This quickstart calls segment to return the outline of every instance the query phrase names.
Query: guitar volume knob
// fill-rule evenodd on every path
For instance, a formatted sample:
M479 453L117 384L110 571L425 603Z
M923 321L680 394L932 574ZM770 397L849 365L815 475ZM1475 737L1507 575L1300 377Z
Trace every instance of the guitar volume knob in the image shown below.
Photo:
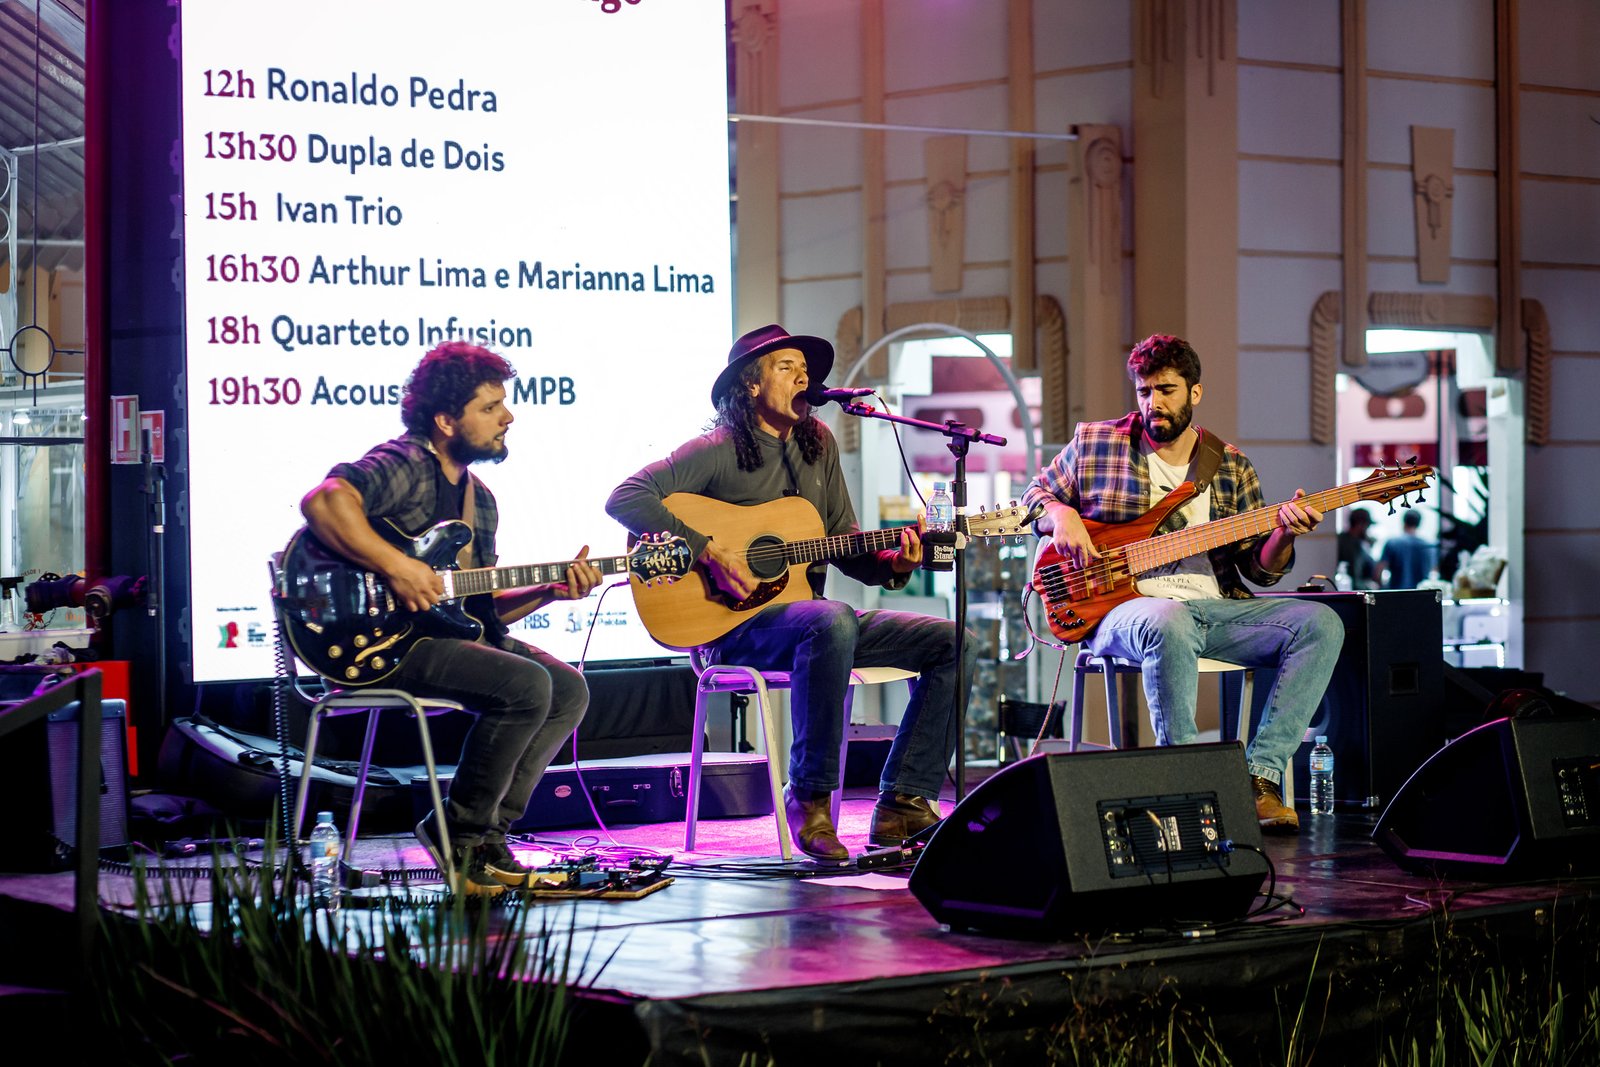
M359 677L359 669L353 665L345 669L345 677L350 680L354 680Z
M365 635L356 635L353 639L353 644L358 648L365 648L369 642Z
M327 655L332 659L337 659L342 657L343 653L342 647L338 645L330 645L327 651Z

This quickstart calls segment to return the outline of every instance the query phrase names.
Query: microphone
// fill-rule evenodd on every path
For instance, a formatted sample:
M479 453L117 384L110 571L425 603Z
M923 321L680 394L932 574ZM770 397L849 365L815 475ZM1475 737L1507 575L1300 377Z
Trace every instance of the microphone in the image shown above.
M830 401L844 403L860 397L872 395L876 390L872 388L829 388L816 384L809 387L803 394L808 403L815 408Z

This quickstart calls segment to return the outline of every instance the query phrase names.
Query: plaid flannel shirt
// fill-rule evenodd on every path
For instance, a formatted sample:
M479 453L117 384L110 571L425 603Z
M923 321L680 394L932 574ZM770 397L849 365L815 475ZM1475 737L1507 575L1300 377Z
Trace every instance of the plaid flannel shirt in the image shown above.
M448 484L426 438L412 433L375 446L359 460L335 466L328 475L346 480L359 491L369 520L388 520L408 536L416 537L440 519L440 483ZM493 495L481 480L472 475L474 495L473 564L480 567L492 566L497 562L496 539L498 512Z
M1131 412L1119 420L1079 423L1070 442L1030 483L1022 498L1025 506L1055 500L1073 507L1083 518L1100 523L1121 523L1137 519L1151 508L1148 464L1138 445L1144 429L1138 412ZM1235 447L1225 443L1221 464L1211 483L1211 519L1216 520L1264 506L1258 476L1251 462ZM1229 598L1247 598L1253 594L1244 586L1244 578L1262 587L1276 584L1285 573L1269 571L1261 565L1258 552L1264 536L1213 550L1208 554L1222 592Z

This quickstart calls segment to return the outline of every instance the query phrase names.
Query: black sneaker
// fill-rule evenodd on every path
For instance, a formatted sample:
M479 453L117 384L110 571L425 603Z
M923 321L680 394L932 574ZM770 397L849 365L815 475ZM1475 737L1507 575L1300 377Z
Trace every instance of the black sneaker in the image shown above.
M451 852L454 880L450 887L452 891L468 896L482 895L495 896L503 892L505 887L486 870L480 848L452 844ZM437 836L434 816L430 813L417 824L414 831L417 839L428 852L436 868L448 878L449 872Z
M510 888L521 889L529 886L535 870L520 861L503 838L491 838L484 841L477 851L479 860L487 874L501 884Z

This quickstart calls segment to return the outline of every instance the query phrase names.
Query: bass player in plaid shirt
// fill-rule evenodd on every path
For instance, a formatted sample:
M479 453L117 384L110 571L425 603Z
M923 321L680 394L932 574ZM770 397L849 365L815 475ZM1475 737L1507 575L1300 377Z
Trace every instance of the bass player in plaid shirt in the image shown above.
M1296 833L1299 817L1280 795L1282 778L1326 690L1343 642L1343 624L1328 606L1286 598L1255 598L1244 582L1272 586L1293 566L1295 538L1316 528L1323 514L1298 502L1305 492L1280 506L1272 533L1197 554L1137 577L1137 596L1114 606L1082 643L1090 652L1138 661L1158 744L1194 743L1199 657L1278 670L1261 725L1246 752L1259 822L1265 832ZM1183 481L1207 481L1199 467L1209 449L1214 470L1205 489L1167 518L1158 533L1204 523L1264 507L1259 481L1251 461L1230 444L1201 445L1207 435L1191 420L1202 395L1200 359L1188 343L1170 335L1153 335L1133 348L1126 370L1136 389L1138 410L1114 421L1080 423L1071 441L1029 485L1023 503L1046 508L1038 526L1064 560L1081 569L1102 557L1083 522L1124 523L1141 517Z

